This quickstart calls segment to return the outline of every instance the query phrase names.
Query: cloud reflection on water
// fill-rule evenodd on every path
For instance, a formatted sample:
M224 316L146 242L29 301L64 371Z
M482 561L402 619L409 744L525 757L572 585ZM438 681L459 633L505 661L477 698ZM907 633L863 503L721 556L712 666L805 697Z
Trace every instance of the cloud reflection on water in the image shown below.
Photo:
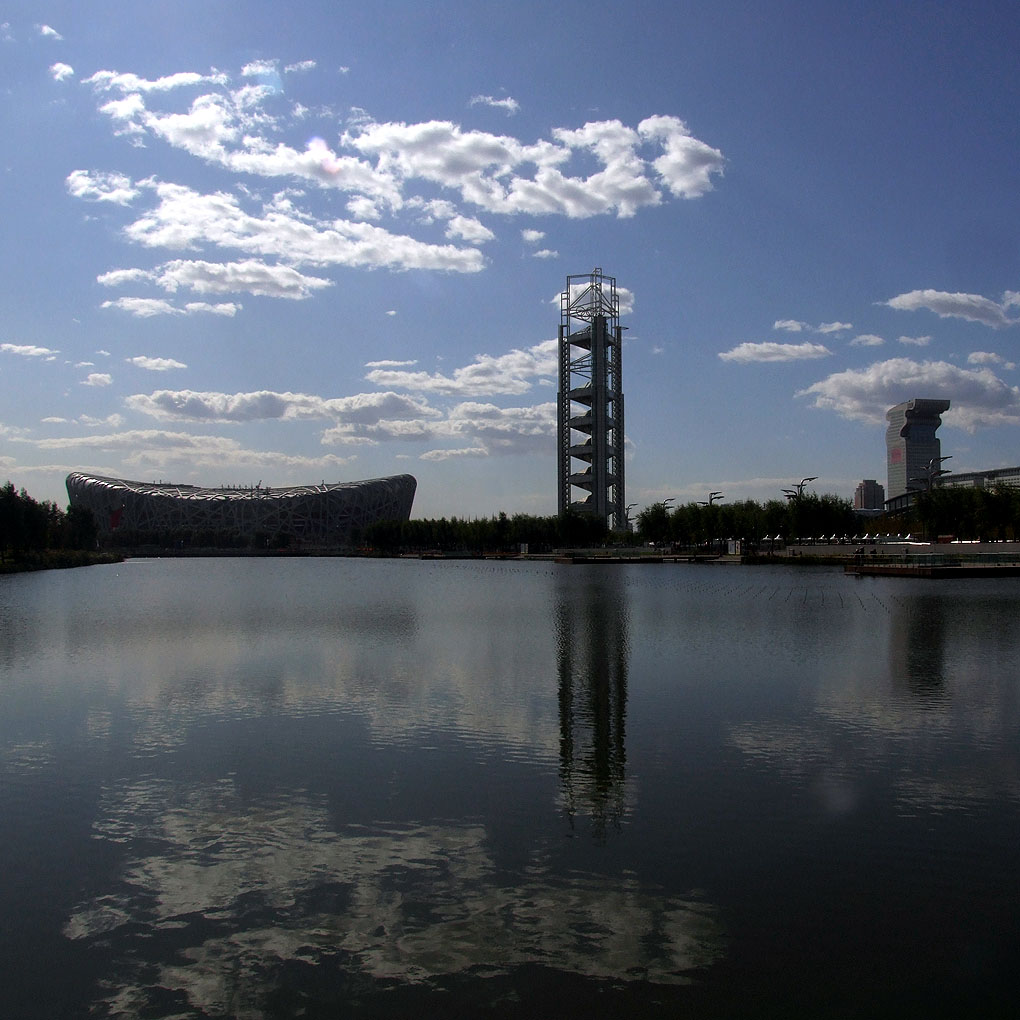
M386 982L423 983L458 975L474 978L503 974L529 963L614 982L683 983L693 969L710 964L722 948L713 908L698 900L666 896L629 874L611 886L604 877L578 873L554 874L538 849L520 874L501 872L489 849L485 826L464 822L331 828L326 800L298 790L279 791L274 797L248 803L230 778L195 786L151 779L126 782L105 791L94 837L123 845L128 856L116 888L78 905L64 928L67 937L109 947L104 1006L113 1015L141 1015L169 990L210 1015L259 1016L284 964L316 965L332 972L353 972Z

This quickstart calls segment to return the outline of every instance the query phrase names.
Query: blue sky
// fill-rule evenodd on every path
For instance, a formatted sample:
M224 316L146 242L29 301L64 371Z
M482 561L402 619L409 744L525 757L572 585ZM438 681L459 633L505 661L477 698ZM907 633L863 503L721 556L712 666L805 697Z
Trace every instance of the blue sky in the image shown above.
M1020 64L1020 14L1013 3L512 3L458 2L152 3L6 3L0 13L0 477L63 505L68 470L211 485L352 480L409 471L419 479L415 516L555 513L556 299L568 276L601 267L624 293L628 502L704 499L708 491L764 500L809 474L817 491L850 496L862 477L884 479L884 410L909 397L950 397L940 437L956 471L1020 464Z

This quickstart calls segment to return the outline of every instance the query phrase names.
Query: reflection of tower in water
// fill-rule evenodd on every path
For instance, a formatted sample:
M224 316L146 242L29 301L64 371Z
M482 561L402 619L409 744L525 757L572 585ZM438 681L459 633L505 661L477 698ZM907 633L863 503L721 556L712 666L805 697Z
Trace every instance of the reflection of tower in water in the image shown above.
M559 592L556 611L560 730L560 770L565 809L571 828L579 811L589 813L594 834L602 839L608 824L617 827L625 811L625 729L628 657L625 593L615 577L595 574L582 586L569 585ZM614 573L617 567L593 568Z
M906 605L895 603L892 609L892 620L889 642L889 673L895 686L914 697L924 699L941 698L945 693L946 672L945 659L946 655L945 636L947 624L945 599L929 596L916 598Z

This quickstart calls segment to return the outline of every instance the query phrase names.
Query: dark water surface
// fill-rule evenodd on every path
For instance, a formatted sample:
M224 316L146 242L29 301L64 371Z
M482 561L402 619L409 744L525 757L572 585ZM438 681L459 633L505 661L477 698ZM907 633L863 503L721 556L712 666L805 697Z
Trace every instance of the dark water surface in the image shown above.
M1020 580L846 579L838 570L685 566L564 567L551 564L290 559L149 561L0 578L0 1015L6 1018L143 1017L718 1017L1015 1016L1020 983Z

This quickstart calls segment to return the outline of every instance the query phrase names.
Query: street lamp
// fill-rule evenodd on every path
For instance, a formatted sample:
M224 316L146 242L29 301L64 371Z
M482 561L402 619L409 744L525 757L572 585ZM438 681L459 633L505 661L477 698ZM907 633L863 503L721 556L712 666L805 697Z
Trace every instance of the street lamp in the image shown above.
M945 469L941 468L941 464L948 459L952 459L952 455L948 455L930 459L926 467L927 489L930 491L935 481L943 475L951 473L950 469Z
M706 506L712 506L718 498L720 501L725 495L720 491L709 492L709 497L707 501L699 501L697 505Z
M632 503L625 507L624 518L625 531L629 533L633 530L632 529L630 518L630 511L638 504Z
M948 469L941 468L941 464L946 460L951 459L951 455L934 458L929 460L924 470L924 476L909 479L909 482L919 482L925 487L921 491L915 486L908 486L908 493L922 491L930 495L935 481L943 475L951 473ZM926 528L922 518L922 539ZM908 495L908 506L910 505Z
M953 472L948 469L942 469L939 465L946 460L951 459L952 455L948 455L943 457L934 458L930 459L924 469L924 476L910 478L909 482L923 483L925 492L930 492L936 480L942 476ZM913 487L913 491L918 491L916 487Z
M798 483L794 483L792 488L784 489L783 491L787 499L802 498L805 485L809 482L817 480L818 476L809 476L804 478Z

